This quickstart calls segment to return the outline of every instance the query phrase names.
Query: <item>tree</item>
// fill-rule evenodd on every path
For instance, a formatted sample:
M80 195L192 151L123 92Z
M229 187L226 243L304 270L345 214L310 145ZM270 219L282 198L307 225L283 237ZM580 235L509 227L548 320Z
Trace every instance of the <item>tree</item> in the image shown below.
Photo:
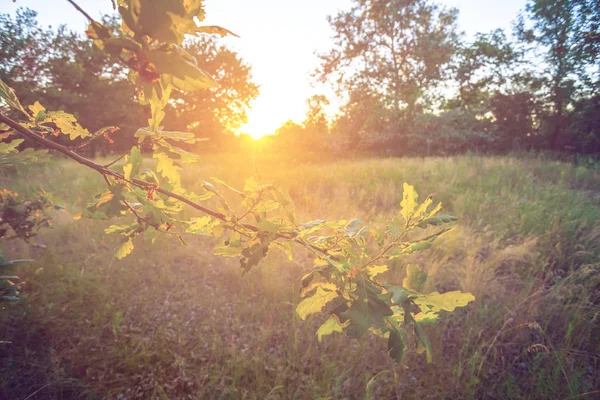
M402 116L409 123L415 114L419 103L423 106L429 105L425 95L444 79L444 68L449 62L455 50L458 37L456 29L457 10L444 8L427 0L354 0L352 8L348 11L343 11L327 19L334 31L334 46L328 53L321 55L322 63L317 75L321 80L334 82L339 93L350 93L360 88L370 95L375 95L380 98L383 106L393 112L393 120L398 121Z
M165 130L162 125L173 91L192 92L216 87L217 83L182 46L185 35L232 34L224 28L196 25L204 19L203 3L199 0L118 0L119 11L123 21L122 29L129 37L114 35L110 28L97 22L82 11L89 20L88 35L98 47L127 65L129 78L142 92L138 98L141 103L150 106L149 126L140 128L135 135L139 144L132 148L121 166L115 166L118 159L104 166L82 156L72 149L43 137L51 130L70 139L93 140L96 136L80 125L72 114L48 109L38 102L25 109L11 88L0 80L0 97L5 105L20 114L20 123L0 112L2 139L15 135L21 138L0 143L0 155L10 155L16 159L31 154L18 149L25 139L61 154L101 174L108 186L75 217L119 221L120 225L111 225L104 232L120 236L121 242L115 250L115 257L122 260L133 252L137 238L142 235L155 239L159 236L171 237L183 242L183 235L211 236L222 240L213 248L216 255L239 258L241 273L248 273L274 248L293 258L292 245L300 245L314 257L313 268L301 280L301 301L295 310L302 320L313 314L324 313L327 318L317 332L318 340L337 331L357 340L370 331L387 340L389 355L399 363L408 347L405 340L409 330L413 333L417 353L425 353L428 362L432 362L432 350L421 324L438 321L442 311L453 311L470 303L474 298L471 294L454 291L443 293L426 291L427 272L408 264L402 286L385 283L379 275L389 270L386 262L431 247L434 240L449 231L455 217L439 215L441 203L434 207L432 195L420 203L415 188L405 183L399 214L383 229L372 230L358 219L335 221L318 220L304 223L298 221L290 198L271 184L251 177L242 189L236 189L217 179L202 184L201 190L195 192L181 184L181 164L196 162L201 157L178 147L182 144L193 144L198 140L192 133ZM140 148L143 144L151 150L157 166L144 169ZM184 205L203 213L201 217L187 219ZM224 195L229 190L241 201L237 204L229 204Z
M566 114L567 108L577 93L585 93L585 82L589 80L590 67L597 67L595 57L598 48L593 39L598 37L598 15L600 8L596 0L529 0L517 26L517 32L522 42L528 44L534 44L543 48L546 67L542 72L545 92L550 108L548 125L553 127L549 133L551 149L564 150L566 129L568 125Z
M486 34L478 33L472 43L462 43L457 49L453 62L453 75L452 79L458 87L456 97L448 102L446 107L450 109L457 108L471 110L476 112L487 108L487 100L492 92L501 89L509 80L518 61L518 55L506 38L502 30L498 29Z
M184 44L184 49L197 60L198 64L213 77L220 86L209 92L204 91L175 93L166 117L168 124L178 130L194 132L198 137L206 137L218 144L224 134L233 135L240 126L247 122L247 112L250 102L258 96L258 86L252 82L251 69L240 57L237 53L219 44L212 37L202 37L190 40Z
M24 93L23 100L27 105L37 101L51 109L69 109L76 118L93 131L112 125L119 127L122 133L107 140L117 142L109 148L108 142L93 141L84 149L92 155L98 150L123 152L133 144L133 134L144 119L144 109L135 102L136 91L127 80L126 67L91 43L88 39L68 30L63 25L55 31L51 29L43 30L37 26L35 11L19 9L14 22L9 15L0 15L0 29L10 35L15 35L14 40L0 41L0 52L7 55L5 66L1 73L2 79ZM106 17L103 24L114 28L118 25L117 19ZM66 144L61 137L54 139ZM99 108L99 103L104 105Z

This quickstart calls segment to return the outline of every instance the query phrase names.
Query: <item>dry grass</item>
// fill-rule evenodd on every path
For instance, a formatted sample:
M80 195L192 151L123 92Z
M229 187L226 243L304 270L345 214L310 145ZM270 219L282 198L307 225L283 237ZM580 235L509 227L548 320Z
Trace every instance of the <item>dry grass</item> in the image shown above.
M115 240L103 234L104 222L70 220L90 196L101 191L102 179L66 161L1 174L2 186L25 194L47 185L67 211L55 215L56 227L39 238L48 247L44 251L16 243L3 244L8 256L33 257L38 261L17 271L27 282L25 301L0 313L0 337L14 343L0 347L0 398L20 399L47 385L34 398L194 399L205 398L291 399L342 398L565 398L600 388L600 167L591 165L584 167L538 158L502 158L464 157L416 159L370 159L320 163L294 163L262 154L257 157L212 156L202 165L185 171L185 181L193 187L212 175L238 186L254 172L286 189L295 201L302 220L358 217L379 226L397 212L404 180L415 185L420 194L437 193L447 212L460 218L459 226L430 250L395 263L388 279L400 282L405 262L416 262L428 271L439 291L459 289L473 292L477 301L465 309L444 317L439 325L426 328L434 349L434 363L429 365L416 354L408 354L404 365L395 365L386 354L385 343L373 336L356 342L335 334L319 345L315 336L318 318L301 323L294 313L300 276L310 267L308 256L298 249L295 262L274 253L247 276L241 278L236 261L212 256L210 240L189 239L188 248L166 239L156 245L139 242L133 256L122 261L111 260Z

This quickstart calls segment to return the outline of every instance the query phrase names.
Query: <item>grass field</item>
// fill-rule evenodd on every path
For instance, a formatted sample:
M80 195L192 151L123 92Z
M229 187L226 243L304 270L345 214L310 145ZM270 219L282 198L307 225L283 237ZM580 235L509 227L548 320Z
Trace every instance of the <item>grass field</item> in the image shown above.
M414 185L421 196L434 192L448 213L461 219L455 229L435 243L434 248L392 265L388 280L401 282L405 262L415 262L428 271L440 292L458 289L474 293L476 302L443 317L438 325L425 328L434 348L433 364L410 352L399 366L386 355L386 342L370 334L358 342L335 334L318 343L315 332L321 321L316 317L302 323L295 314L300 278L311 266L310 257L298 249L295 262L273 252L261 265L242 278L237 260L212 256L213 239L189 238L187 247L167 238L154 245L139 240L132 256L119 261L111 258L118 239L102 233L110 222L71 219L87 201L103 189L103 178L68 161L0 172L1 187L32 196L41 186L55 194L55 203L65 206L65 211L54 213L54 227L38 237L45 250L12 241L3 244L6 255L16 258L33 257L36 261L13 271L26 281L23 301L0 312L0 340L13 342L0 345L0 398L23 399L37 391L30 399L108 398L113 399L301 399L476 398L535 399L598 398L600 387L600 165L581 166L533 157L520 158L465 156L445 158L369 159L305 164L285 159L212 156L202 164L184 171L184 182L193 188L212 175L236 186L255 173L291 194L301 220L359 218L377 226L398 213L403 181Z

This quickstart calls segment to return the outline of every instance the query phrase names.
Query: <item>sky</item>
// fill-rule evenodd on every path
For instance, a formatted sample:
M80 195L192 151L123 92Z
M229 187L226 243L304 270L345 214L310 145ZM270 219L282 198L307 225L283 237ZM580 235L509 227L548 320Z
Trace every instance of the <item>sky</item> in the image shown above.
M303 121L306 110L306 99L316 93L328 93L325 89L311 86L311 74L319 64L316 52L325 52L330 48L332 32L326 20L327 16L350 8L351 0L304 0L300 1L272 0L206 0L206 25L220 25L238 34L241 38L224 38L227 45L240 53L245 62L252 66L253 81L260 86L260 95L251 105L248 124L242 127L242 132L258 137L273 132L287 120ZM459 27L469 36L499 28L511 32L512 22L524 7L526 0L439 0L443 5L459 8ZM18 7L28 7L38 12L38 19L42 26L67 24L72 30L83 32L87 26L86 19L65 0L18 0L14 3L8 0L1 0L0 12L14 13ZM113 12L110 0L77 0L76 2L93 17Z

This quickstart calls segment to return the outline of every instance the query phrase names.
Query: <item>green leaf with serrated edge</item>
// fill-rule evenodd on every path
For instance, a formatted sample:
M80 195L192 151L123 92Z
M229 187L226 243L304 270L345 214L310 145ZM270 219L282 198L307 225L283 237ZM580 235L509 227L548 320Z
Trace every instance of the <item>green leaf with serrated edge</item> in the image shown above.
M214 219L209 216L203 216L205 217L196 218L192 219L189 226L186 230L186 232L193 234L207 236L212 236L213 229L220 224L220 221Z
M420 295L413 300L416 305L423 311L426 312L430 310L434 312L445 311L453 311L458 307L463 307L476 299L472 294L459 291L452 291L441 294L439 292L435 292L425 295Z
M135 146L131 149L129 156L128 154L127 158L127 162L132 164L132 167L131 176L135 176L139 174L139 171L142 166L143 162L143 160L141 152L139 147Z
M421 292L427 278L427 273L419 268L420 267L410 264L406 265L406 275L401 286L407 289L414 292Z
M401 362L403 357L404 351L406 347L398 330L394 329L389 331L388 346L388 353L397 363Z
M133 250L134 247L132 238L128 238L127 240L122 243L116 248L115 252L115 256L117 259L121 259L125 257L130 254Z
M418 204L418 195L413 186L405 183L403 185L403 198L400 204L401 206L401 214L403 218L407 221L413 216Z
M22 143L24 142L24 139L16 139L9 142L0 142L0 154L8 154L17 151L17 147Z
M296 309L297 313L302 320L305 320L307 316L315 313L319 313L327 303L339 296L336 291L325 290L321 287L317 287L315 293L310 297L305 298L302 302L299 303Z
M321 343L323 336L330 335L334 332L344 333L341 325L337 316L332 316L321 325L317 331L318 342Z
M176 165L172 159L167 155L163 153L154 153L152 157L158 160L156 170L164 177L174 184L179 186L180 180L180 172L182 168Z
M377 275L385 272L389 270L387 265L374 265L372 266L368 266L367 268L367 272L370 277L374 277Z
M107 234L121 234L127 236L129 236L140 227L138 223L132 223L134 224L126 225L111 225L103 231Z
M165 81L169 82L177 89L187 92L193 92L202 89L211 88L215 88L219 86L215 80L205 71L200 68L192 62L188 61L182 54L183 50L177 46L171 46L165 51L160 49L154 50L148 50L143 52L144 56L156 67L157 72L161 74Z
M271 243L276 237L272 235L259 235L259 239L255 242L249 247L245 248L242 252L242 257L240 260L240 266L243 274L250 271L252 267L256 266L267 254Z
M14 90L7 85L0 79L0 96L6 103L10 107L21 112L30 119L31 117L23 107L14 92Z

